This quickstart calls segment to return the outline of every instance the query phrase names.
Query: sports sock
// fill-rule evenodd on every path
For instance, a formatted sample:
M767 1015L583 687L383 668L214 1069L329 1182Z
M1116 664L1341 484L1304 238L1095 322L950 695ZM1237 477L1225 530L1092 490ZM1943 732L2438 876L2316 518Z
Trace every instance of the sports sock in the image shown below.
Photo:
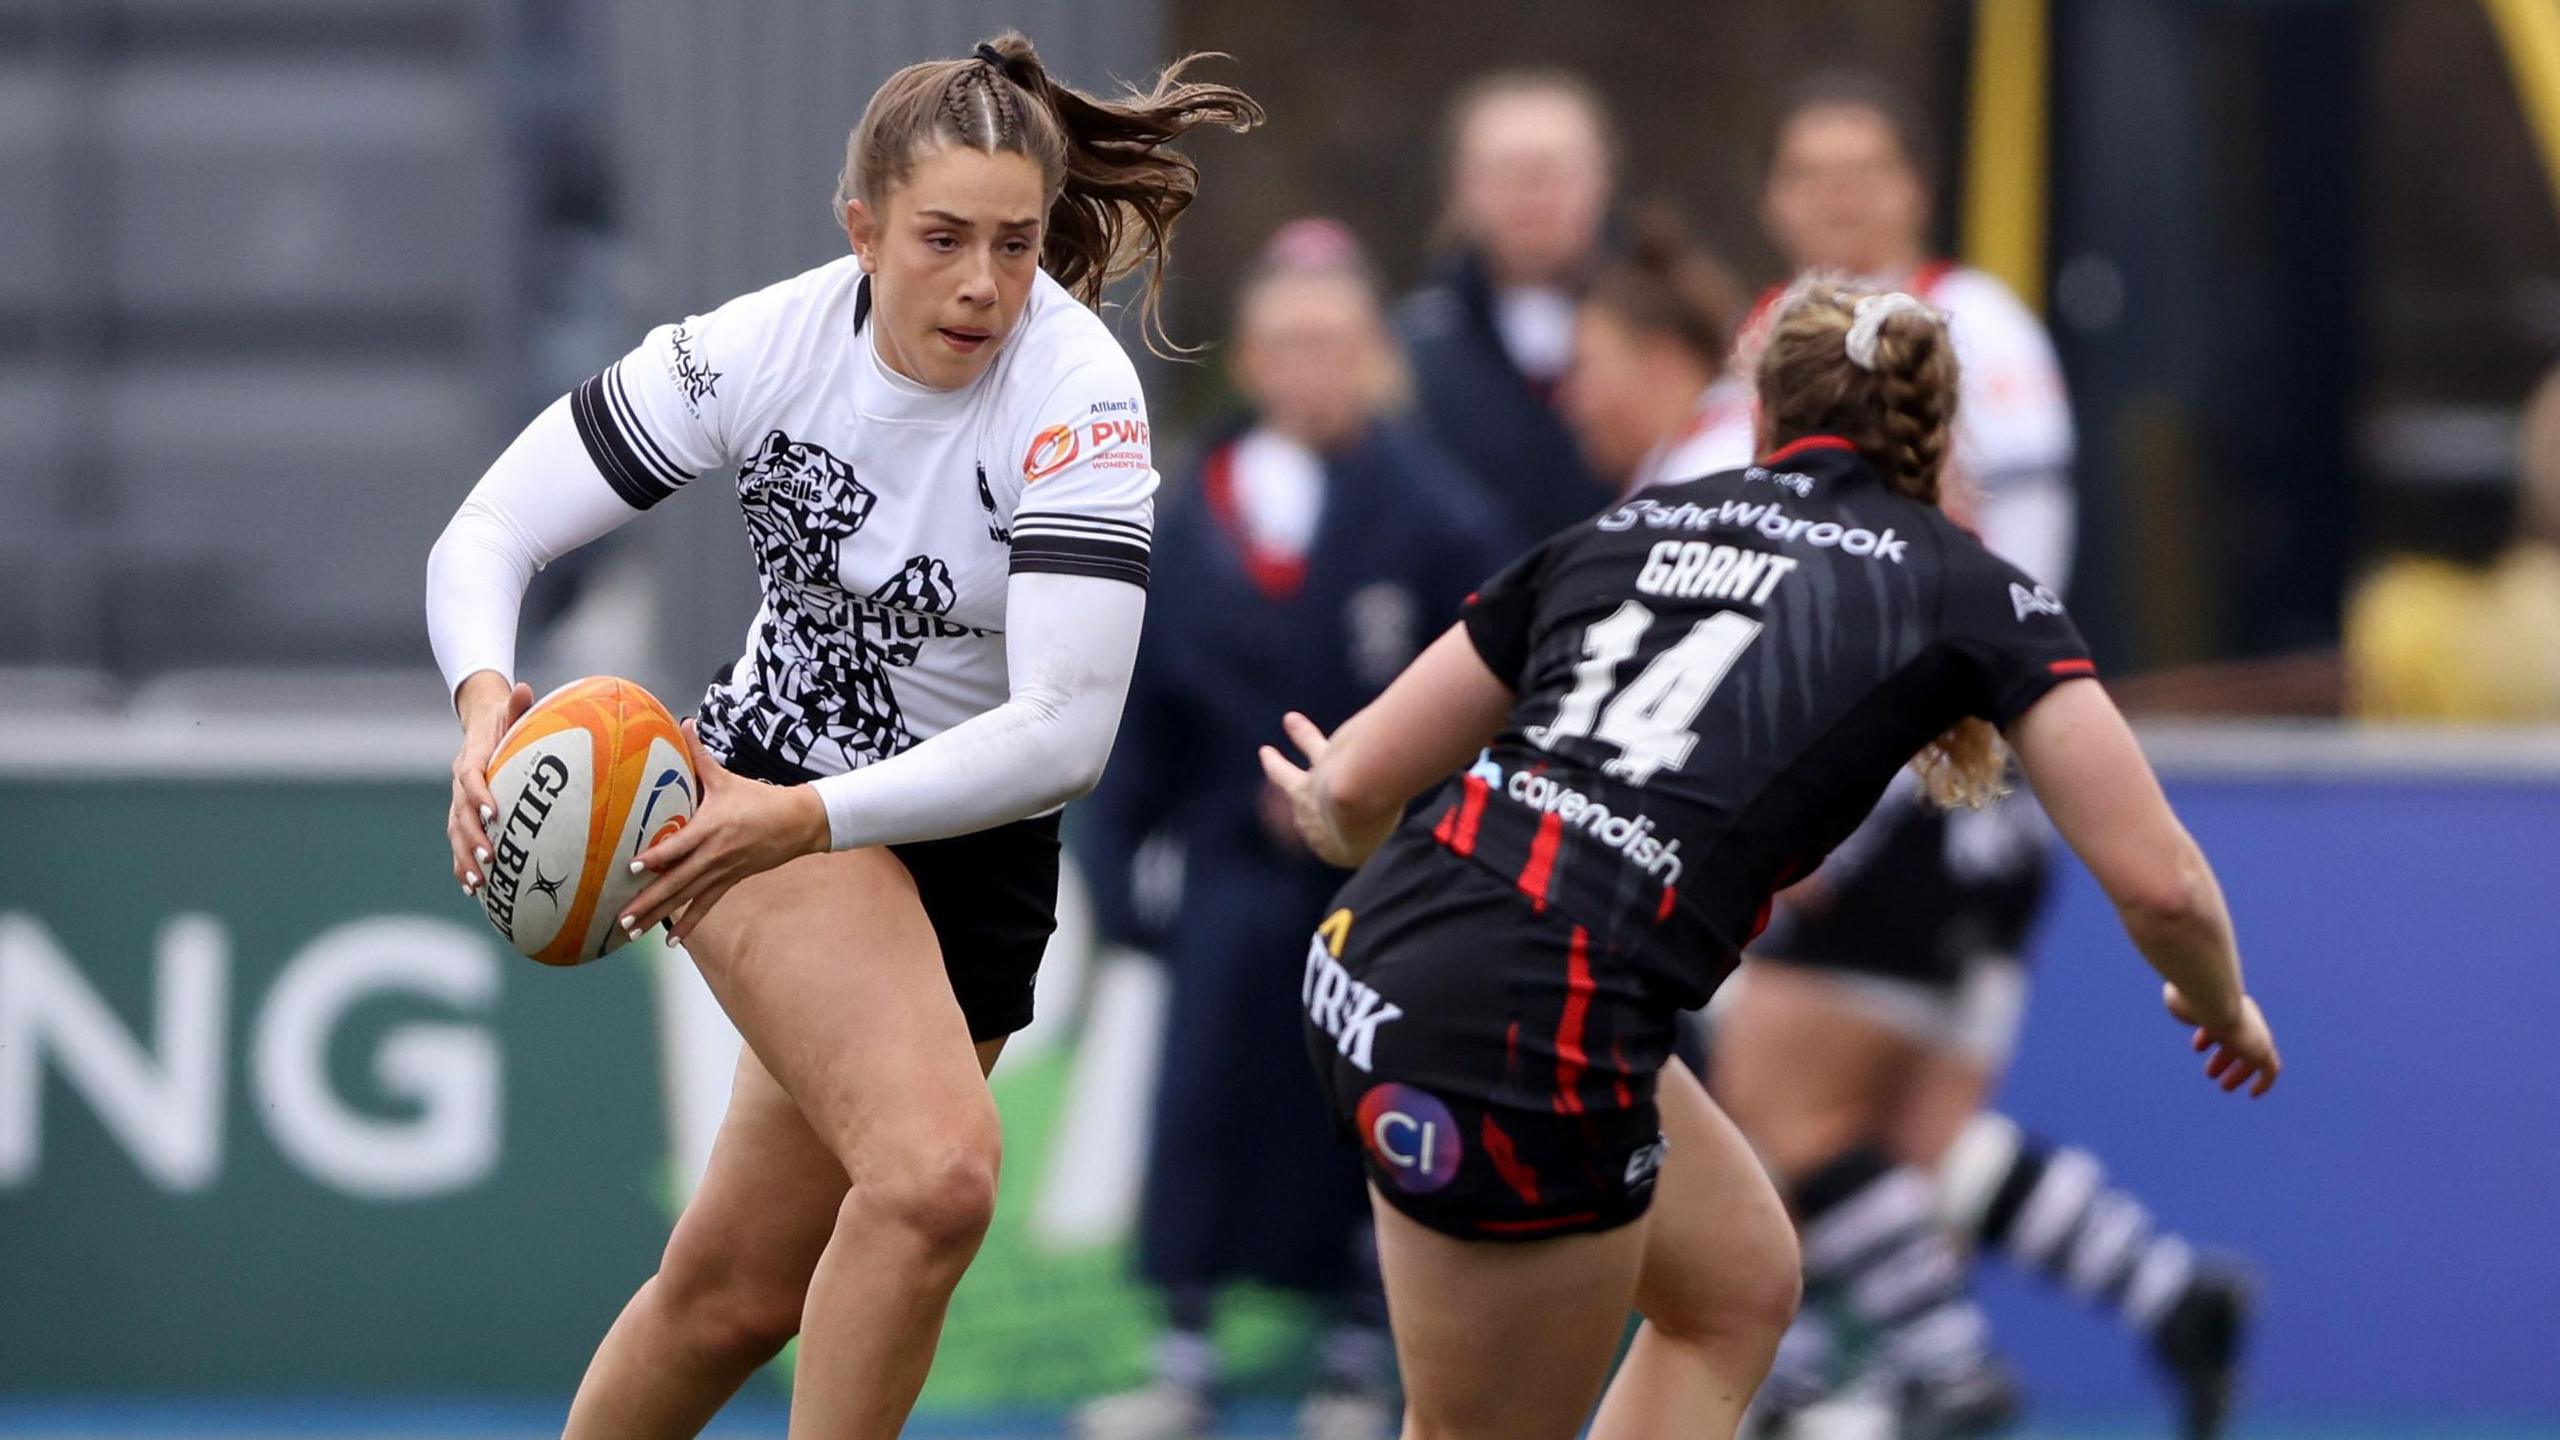
M1219 1357L1210 1333L1214 1294L1210 1288L1185 1286L1166 1292L1168 1327L1156 1343L1156 1377L1163 1383L1206 1395L1217 1385L1220 1368Z
M1873 1334L1881 1361L1894 1372L1924 1383L1946 1383L1980 1372L1990 1364L1988 1321L1967 1294L1963 1256L1939 1219L1935 1184L1919 1170L1896 1164L1875 1149L1859 1149L1830 1162L1796 1187L1795 1200L1809 1303L1816 1294L1840 1306L1844 1319Z
M2000 1253L2082 1297L2112 1310L2138 1333L2149 1334L2187 1288L2195 1272L2195 1253L2184 1237L2161 1230L2147 1207L2129 1192L2109 1185L2102 1165L2084 1149L2056 1145L2026 1133L2002 1115L1978 1115L1950 1150L1944 1165L1949 1224L1984 1250Z

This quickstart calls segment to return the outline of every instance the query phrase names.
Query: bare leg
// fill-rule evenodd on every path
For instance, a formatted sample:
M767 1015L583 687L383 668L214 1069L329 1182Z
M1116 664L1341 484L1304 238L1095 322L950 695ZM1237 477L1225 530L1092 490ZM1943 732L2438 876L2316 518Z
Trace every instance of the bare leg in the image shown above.
M1996 1077L1970 1057L1938 1050L1921 1059L1900 1098L1889 1132L1888 1148L1899 1158L1921 1168L1935 1170L1972 1118L1981 1111Z
M1598 1395L1624 1324L1644 1255L1644 1221L1610 1231L1515 1244L1459 1240L1421 1226L1373 1193L1372 1201L1395 1339L1408 1397L1403 1440L1572 1440Z
M1590 1440L1644 1440L1668 1436L1732 1437L1797 1307L1801 1265L1792 1226L1773 1185L1737 1129L1714 1105L1685 1065L1675 1060L1661 1072L1657 1098L1669 1147L1653 1205L1635 1302L1646 1321L1607 1389Z
M905 870L884 850L804 858L741 884L694 936L692 950L713 990L746 1037L756 1073L743 1075L703 1189L679 1224L660 1273L635 1297L594 1361L573 1410L569 1438L690 1436L796 1328L804 1337L793 1401L793 1436L894 1436L928 1367L945 1305L991 1216L999 1145L995 1112L982 1078L1000 1043L972 1047L942 971L938 949Z
M701 1187L675 1226L658 1271L627 1303L590 1362L569 1414L567 1440L695 1436L746 1380L798 1331L809 1274L828 1239L847 1184L844 1172L749 1048L742 1052L732 1096Z
M1895 1117L1896 1104L1926 1052L1916 1041L1869 1016L1821 973L1754 960L1734 982L1743 988L1719 1019L1712 1055L1712 1089L1718 1102L1784 1184L1792 1184L1845 1150L1880 1141Z

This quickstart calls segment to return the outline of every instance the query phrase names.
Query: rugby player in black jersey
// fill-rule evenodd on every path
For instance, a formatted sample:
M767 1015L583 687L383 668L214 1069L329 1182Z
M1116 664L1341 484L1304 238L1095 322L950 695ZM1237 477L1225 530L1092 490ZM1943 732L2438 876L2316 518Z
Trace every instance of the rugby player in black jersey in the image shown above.
M1808 285L1782 308L1757 371L1762 462L1649 490L1555 536L1486 584L1451 630L1331 738L1296 714L1286 721L1307 769L1266 748L1263 762L1319 855L1359 868L1315 933L1302 986L1311 1052L1331 1103L1364 1145L1413 1436L1567 1437L1584 1424L1631 1306L1646 1320L1592 1426L1598 1440L1666 1433L1732 1435L1797 1300L1797 1249L1779 1196L1747 1146L1668 1051L1677 1010L1704 1002L1766 917L1771 894L1807 872L1860 821L1906 763L1944 804L1983 802L2001 783L2003 733L2062 834L2095 874L2222 1088L2265 1094L2280 1066L2268 1025L2246 992L2219 887L2102 688L2078 632L2054 597L1946 518L1936 503L1956 397L1956 360L1940 317L1912 297ZM1926 1318L1961 1298L1961 1266L1924 1246L1890 1272L1916 1368L1968 1363L1983 1337ZM1816 1234L1814 1246L1903 1242L1847 1225ZM1441 797L1399 825L1410 800L1473 759Z

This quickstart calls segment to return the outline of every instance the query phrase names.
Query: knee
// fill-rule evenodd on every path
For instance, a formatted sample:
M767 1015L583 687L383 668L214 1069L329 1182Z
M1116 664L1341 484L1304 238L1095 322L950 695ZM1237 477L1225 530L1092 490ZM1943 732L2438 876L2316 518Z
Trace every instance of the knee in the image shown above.
M1669 1340L1688 1345L1767 1355L1773 1352L1797 1314L1802 1296L1800 1257L1793 1233L1777 1215L1777 1224L1753 1229L1767 1231L1749 1244L1732 1246L1710 1273L1695 1276L1692 1283L1653 1292L1645 1316Z
M1799 1253L1790 1232L1784 1242L1757 1254L1745 1274L1739 1275L1727 1302L1732 1328L1764 1341L1773 1350L1799 1312L1803 1287Z
M730 1368L751 1368L770 1360L799 1332L809 1277L782 1277L762 1271L741 1257L710 1252L699 1246L671 1245L657 1275L649 1283L666 1326L685 1352Z
M903 1160L883 1159L869 1166L873 1176L855 1183L846 1198L838 1223L874 1234L887 1230L905 1235L928 1259L966 1265L992 1222L996 1202L1000 1152L994 1141L945 1141L923 1148Z

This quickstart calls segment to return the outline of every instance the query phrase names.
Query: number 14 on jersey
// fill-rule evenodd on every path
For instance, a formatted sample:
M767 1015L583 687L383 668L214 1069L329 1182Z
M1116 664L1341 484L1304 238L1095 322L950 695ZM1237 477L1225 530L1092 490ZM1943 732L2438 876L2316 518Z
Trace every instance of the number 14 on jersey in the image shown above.
M1656 618L1648 606L1631 599L1585 630L1574 686L1549 724L1527 727L1524 734L1543 750L1561 740L1586 736L1620 750L1603 768L1610 775L1640 786L1662 769L1679 767L1699 740L1691 726L1742 653L1764 629L1762 623L1734 611L1721 611L1693 624L1681 639L1656 657L1630 682L1612 693L1617 667L1637 655Z

